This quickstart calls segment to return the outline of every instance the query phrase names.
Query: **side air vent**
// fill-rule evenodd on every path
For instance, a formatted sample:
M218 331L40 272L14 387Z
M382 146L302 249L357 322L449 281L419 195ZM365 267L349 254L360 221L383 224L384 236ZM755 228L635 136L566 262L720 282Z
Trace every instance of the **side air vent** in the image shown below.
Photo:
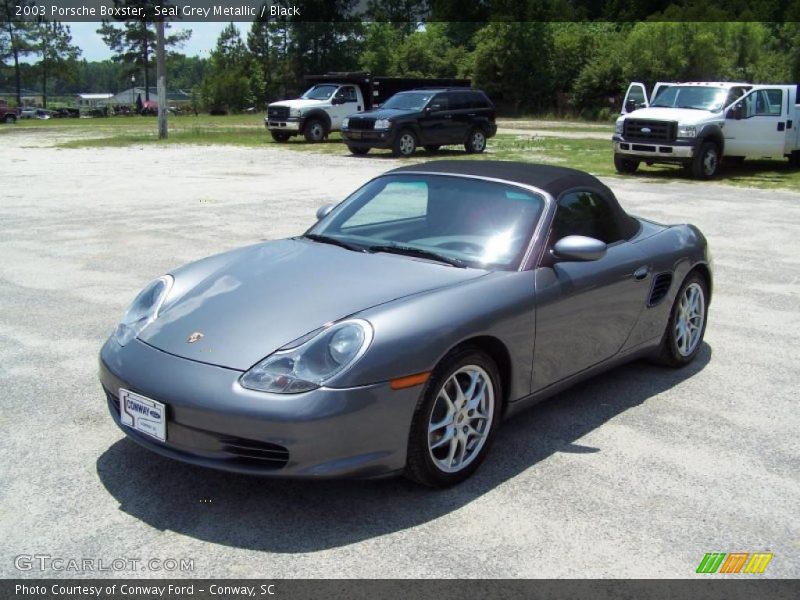
M661 302L669 290L672 280L672 273L662 273L654 277L651 291L648 303L648 307L652 307Z

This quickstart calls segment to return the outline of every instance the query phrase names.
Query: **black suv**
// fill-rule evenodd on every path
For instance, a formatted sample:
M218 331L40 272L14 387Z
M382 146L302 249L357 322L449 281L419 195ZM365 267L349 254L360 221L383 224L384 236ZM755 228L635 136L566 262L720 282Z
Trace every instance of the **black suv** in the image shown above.
M396 93L378 108L365 112L354 114L344 119L341 128L343 140L353 154L365 154L372 148L391 148L395 156L412 156L419 145L431 152L437 151L442 145L463 144L468 153L480 153L486 148L486 139L496 134L495 107L483 91L466 88L438 88L434 89L420 89Z

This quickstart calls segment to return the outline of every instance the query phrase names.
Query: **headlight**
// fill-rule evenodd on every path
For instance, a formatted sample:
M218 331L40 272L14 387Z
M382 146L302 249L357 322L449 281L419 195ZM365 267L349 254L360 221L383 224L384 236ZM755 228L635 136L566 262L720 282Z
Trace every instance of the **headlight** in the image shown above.
M299 118L301 115L301 109L297 108L290 108L289 115L291 117Z
M383 130L391 128L391 121L388 119L377 119L374 125L374 129L379 130Z
M278 393L299 393L316 389L335 376L353 365L366 351L372 341L373 331L372 326L366 321L359 319L349 319L335 324L302 337L277 351L254 366L240 378L241 385L246 388L259 391Z
M615 133L619 135L623 134L623 130L624 120L617 120L615 124Z
M135 298L123 316L113 335L114 339L123 347L137 336L143 330L158 317L158 313L163 303L170 291L174 280L171 275L165 275L148 284Z
M347 128L349 124L349 118L345 117L342 121L341 127L343 128Z
M678 137L687 138L691 138L696 137L696 126L680 126L679 124L678 131Z

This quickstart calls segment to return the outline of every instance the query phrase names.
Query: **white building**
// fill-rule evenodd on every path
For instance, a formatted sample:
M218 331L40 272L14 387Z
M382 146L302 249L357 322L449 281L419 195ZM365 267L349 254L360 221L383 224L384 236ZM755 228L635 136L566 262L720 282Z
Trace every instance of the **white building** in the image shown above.
M108 105L113 97L113 94L109 93L83 93L77 95L78 99L78 108L95 108Z

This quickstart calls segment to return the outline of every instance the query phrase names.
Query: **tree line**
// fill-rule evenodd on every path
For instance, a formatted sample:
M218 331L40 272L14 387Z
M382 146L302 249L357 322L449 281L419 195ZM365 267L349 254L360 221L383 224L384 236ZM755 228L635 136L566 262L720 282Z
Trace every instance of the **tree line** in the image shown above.
M633 21L568 21L545 20L553 15L540 12L543 2L508 2L514 20L465 13L486 9L482 2L449 15L445 9L465 3L438 4L439 13L424 13L425 0L368 0L367 10L372 21L341 21L341 15L352 8L356 0L326 0L312 3L314 22L285 19L258 20L241 30L233 22L224 28L208 58L187 57L179 51L192 32L179 22L169 23L167 77L169 88L187 90L199 109L241 111L302 92L304 74L362 70L386 76L467 78L490 95L505 113L567 112L591 118L608 116L629 81L688 80L735 80L759 82L797 82L800 78L800 23L788 22L669 20L674 3L640 0L651 20ZM5 13L10 1L0 0L0 88L30 87L48 94L65 95L80 92L115 92L130 87L132 75L143 88L154 82L154 24L141 21L107 22L99 25L98 32L111 51L112 60L93 62L81 60L68 26L60 23L15 23ZM568 5L584 17L607 18L587 11L616 5L612 2L582 2L575 0ZM443 20L424 23L418 20L423 13ZM126 4L152 5L153 0L129 0Z

